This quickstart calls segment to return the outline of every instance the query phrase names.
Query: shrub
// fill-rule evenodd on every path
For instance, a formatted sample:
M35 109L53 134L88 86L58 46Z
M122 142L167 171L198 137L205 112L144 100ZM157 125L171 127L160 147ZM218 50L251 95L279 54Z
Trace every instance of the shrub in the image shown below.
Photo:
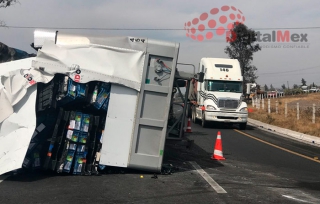
M272 124L275 120L269 113L266 118L268 124Z

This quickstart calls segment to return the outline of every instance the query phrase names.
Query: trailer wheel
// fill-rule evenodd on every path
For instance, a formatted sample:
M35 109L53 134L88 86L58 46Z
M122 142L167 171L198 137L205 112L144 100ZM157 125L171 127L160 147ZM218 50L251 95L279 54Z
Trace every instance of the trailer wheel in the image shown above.
M203 128L205 128L209 125L207 125L208 123L205 119L205 114L203 111L202 116L202 123L201 124Z

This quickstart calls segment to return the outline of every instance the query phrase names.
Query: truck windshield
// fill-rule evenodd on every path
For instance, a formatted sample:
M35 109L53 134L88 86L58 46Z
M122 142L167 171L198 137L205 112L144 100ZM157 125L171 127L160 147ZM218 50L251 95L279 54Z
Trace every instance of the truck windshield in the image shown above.
M208 81L207 82L207 90L210 91L228 92L242 93L242 82L226 81L218 81L210 80Z

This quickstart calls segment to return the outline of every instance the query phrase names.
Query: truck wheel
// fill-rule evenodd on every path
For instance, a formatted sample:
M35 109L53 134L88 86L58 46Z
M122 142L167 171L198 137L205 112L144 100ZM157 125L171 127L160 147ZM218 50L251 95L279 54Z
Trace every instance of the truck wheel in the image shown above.
M247 123L241 123L239 124L240 130L245 130L247 125Z
M195 114L195 110L196 109L192 108L192 122L195 123L196 123L196 114L195 116L196 112Z
M192 108L191 104L187 104L187 110L186 108L187 113L187 117L190 118L192 117Z
M201 124L203 128L206 128L207 127L207 123L208 123L205 119L205 113L202 113L202 124Z

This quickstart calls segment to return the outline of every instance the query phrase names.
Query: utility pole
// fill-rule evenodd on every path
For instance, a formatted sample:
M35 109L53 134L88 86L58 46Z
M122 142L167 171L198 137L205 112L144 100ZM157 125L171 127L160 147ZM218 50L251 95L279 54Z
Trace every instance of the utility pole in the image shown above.
M287 83L288 89L290 89L288 80Z

